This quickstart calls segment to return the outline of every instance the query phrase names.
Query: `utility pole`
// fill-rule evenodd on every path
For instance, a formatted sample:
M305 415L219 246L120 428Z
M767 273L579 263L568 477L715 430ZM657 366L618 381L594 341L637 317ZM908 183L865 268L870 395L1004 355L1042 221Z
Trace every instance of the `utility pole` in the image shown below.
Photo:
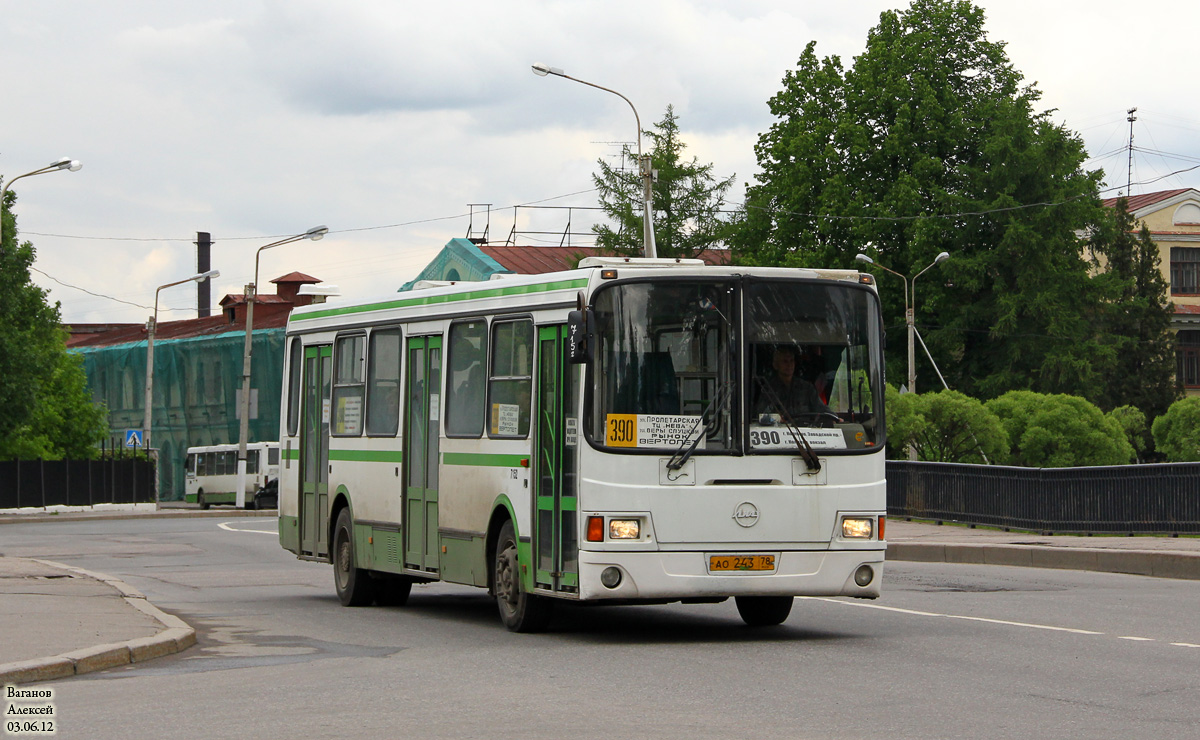
M1134 133L1133 130L1133 123L1137 120L1135 115L1137 108L1133 107L1127 110L1127 120L1130 126L1128 145L1127 185L1125 194L1128 199L1131 195L1133 148Z

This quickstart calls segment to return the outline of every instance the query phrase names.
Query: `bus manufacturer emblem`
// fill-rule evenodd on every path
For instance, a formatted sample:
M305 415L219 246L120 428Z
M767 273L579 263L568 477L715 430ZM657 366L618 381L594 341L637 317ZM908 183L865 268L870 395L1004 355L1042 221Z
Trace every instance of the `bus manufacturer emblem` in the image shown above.
M733 515L734 521L739 525L746 528L754 526L759 521L759 511L755 504L748 502L742 502L736 508Z

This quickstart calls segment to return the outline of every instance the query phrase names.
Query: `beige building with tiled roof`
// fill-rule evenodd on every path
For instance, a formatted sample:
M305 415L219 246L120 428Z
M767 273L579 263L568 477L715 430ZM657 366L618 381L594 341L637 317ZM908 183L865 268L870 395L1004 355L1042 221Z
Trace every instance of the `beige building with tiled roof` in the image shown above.
M1128 198L1128 207L1136 222L1147 227L1153 240L1159 248L1162 269L1170 287L1170 300L1176 305L1172 326L1176 333L1177 374L1188 395L1200 395L1200 189L1184 188L1136 195ZM1104 206L1115 207L1117 198L1104 200Z

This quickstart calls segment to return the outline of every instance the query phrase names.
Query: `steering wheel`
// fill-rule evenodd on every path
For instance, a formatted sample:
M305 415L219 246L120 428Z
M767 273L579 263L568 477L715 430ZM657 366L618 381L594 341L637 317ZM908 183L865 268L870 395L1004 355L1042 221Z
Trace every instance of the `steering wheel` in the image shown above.
M842 421L838 415L832 412L826 411L817 411L815 412L810 412L797 415L797 418L816 425L822 428L830 428Z

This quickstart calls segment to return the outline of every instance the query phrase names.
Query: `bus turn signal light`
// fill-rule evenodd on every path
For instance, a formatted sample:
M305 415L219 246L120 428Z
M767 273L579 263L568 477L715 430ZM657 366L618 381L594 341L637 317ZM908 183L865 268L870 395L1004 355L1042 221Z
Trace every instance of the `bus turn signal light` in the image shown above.
M604 518L601 516L588 516L586 540L592 542L602 542L604 539Z

